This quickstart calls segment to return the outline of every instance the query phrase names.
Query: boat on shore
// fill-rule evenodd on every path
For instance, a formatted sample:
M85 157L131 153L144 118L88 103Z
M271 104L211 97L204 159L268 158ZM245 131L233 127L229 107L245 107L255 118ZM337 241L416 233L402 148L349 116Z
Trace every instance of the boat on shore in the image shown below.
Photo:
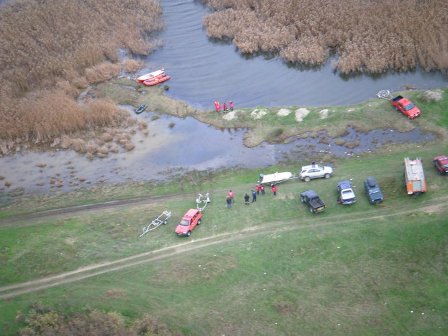
M145 111L148 106L147 104L142 104L137 108L135 109L135 113L138 114L139 114Z
M146 86L152 86L157 85L166 81L170 79L171 78L170 76L166 74L164 69L160 69L155 71L154 71L144 75L140 76L136 79L137 82Z

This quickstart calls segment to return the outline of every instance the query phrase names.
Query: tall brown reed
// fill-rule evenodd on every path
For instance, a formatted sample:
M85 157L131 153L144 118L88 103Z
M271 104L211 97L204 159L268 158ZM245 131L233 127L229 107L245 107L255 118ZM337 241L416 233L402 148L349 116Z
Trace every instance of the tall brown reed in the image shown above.
M205 18L203 23L210 37L219 38L230 38L242 53L267 52L278 52L285 60L309 64L323 64L333 52L338 56L334 66L342 74L361 71L379 73L390 70L401 71L411 70L419 66L426 70L448 70L448 2L444 0L379 0L371 1L349 0L266 0L262 1L250 0L201 0L216 11Z
M13 0L5 5L0 6L0 106L0 139L24 138L39 140L49 139L63 133L112 123L122 117L110 102L93 103L87 107L77 106L73 98L90 83L105 80L120 73L120 66L111 63L118 61L117 48L128 48L132 53L147 54L154 48L155 44L147 39L147 34L162 28L161 15L161 8L156 0L24 0Z

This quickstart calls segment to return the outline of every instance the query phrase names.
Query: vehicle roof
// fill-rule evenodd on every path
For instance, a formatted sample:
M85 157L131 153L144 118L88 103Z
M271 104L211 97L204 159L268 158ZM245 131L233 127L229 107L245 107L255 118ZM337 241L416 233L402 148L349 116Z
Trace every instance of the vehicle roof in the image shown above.
M403 97L403 98L399 100L401 104L402 103L404 105L406 105L412 102L408 99Z
M313 190L308 190L303 192L300 194L308 197L311 198L317 197L319 195Z
M348 180L343 180L339 182L338 183L337 185L342 189L347 189L352 187L351 182Z
M438 156L433 159L438 161L443 165L448 163L448 156Z
M374 188L372 187L377 187L378 185L377 181L376 180L373 176L369 176L368 178L367 176L366 182L369 187Z
M198 212L200 211L197 209L189 209L185 214L183 217L186 218L192 218L195 214L196 216L197 211Z
M321 166L321 165L316 164L314 165L310 165L302 166L302 170L306 169L319 168L325 168L325 166Z

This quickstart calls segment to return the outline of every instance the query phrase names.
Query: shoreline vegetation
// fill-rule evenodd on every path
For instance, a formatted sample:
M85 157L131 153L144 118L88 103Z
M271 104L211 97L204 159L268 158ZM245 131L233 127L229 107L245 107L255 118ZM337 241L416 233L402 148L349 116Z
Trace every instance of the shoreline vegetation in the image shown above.
M150 38L150 34L163 28L161 17L162 11L158 2L154 0L131 1L109 0L86 0L80 1L58 0L15 0L0 6L0 69L0 78L2 82L0 89L0 137L2 154L41 144L50 144L63 135L67 136L87 131L95 131L107 127L127 126L125 121L130 117L108 99L88 99L80 102L75 99L90 85L116 77L124 72L132 73L138 70L143 64L131 59L119 60L118 49L124 49L134 54L148 54L160 45L158 41Z
M125 78L121 78L98 84L94 91L94 95L106 99L111 99L118 104L127 104L135 106L142 104L149 104L153 112L181 117L191 116L202 122L221 129L247 129L244 139L244 145L248 147L255 147L266 141L270 143L286 143L293 137L321 137L320 133L325 132L324 137L338 138L347 132L347 127L351 127L360 132L367 132L374 129L391 128L401 132L410 131L418 127L425 131L435 132L439 138L447 138L444 117L442 110L448 106L448 89L439 89L423 91L411 90L400 92L414 101L423 111L422 117L412 121L394 110L387 100L376 98L355 105L341 106L301 107L299 106L275 107L236 108L232 111L222 112L198 110L184 102L172 99L164 94L163 88L159 87L139 88L135 82ZM438 113L424 113L429 109L436 109Z
M288 62L297 63L313 66L323 64L330 56L335 55L334 70L344 75L357 72L382 73L389 71L408 71L420 67L426 71L440 70L444 72L448 71L448 35L444 32L448 31L448 8L445 0L420 1L416 0L338 1L314 0L268 0L264 1L244 0L201 0L215 12L204 18L203 23L210 38L230 40L242 54L267 53L275 53Z

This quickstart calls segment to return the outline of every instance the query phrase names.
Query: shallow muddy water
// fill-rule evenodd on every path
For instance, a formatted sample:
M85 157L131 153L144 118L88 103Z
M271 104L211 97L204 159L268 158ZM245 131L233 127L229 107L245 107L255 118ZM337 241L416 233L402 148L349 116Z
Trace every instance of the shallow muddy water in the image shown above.
M236 107L274 106L297 105L302 106L341 105L357 103L374 97L380 89L401 90L408 85L421 89L444 87L448 85L448 78L439 72L427 73L420 71L399 74L390 73L379 76L358 75L346 79L332 72L331 60L321 67L312 69L301 69L288 66L278 58L254 57L242 57L230 43L213 42L208 39L202 25L202 19L207 13L207 9L194 0L160 0L164 13L165 29L159 36L163 41L164 47L145 58L148 67L140 72L142 73L162 67L173 77L168 83L170 87L169 93L172 97L182 99L198 108L212 109L214 100L225 101L233 100Z
M136 134L133 140L137 147L131 152L123 152L101 159L89 160L84 156L71 151L58 151L50 153L34 152L20 153L0 159L0 174L4 179L0 180L0 194L11 192L37 193L60 190L69 191L87 187L100 183L119 183L154 180L160 180L178 175L188 170L212 170L230 167L260 168L260 172L269 170L268 166L284 161L297 161L297 168L315 153L324 153L329 152L338 157L352 156L372 150L390 142L399 143L413 142L418 143L434 140L435 136L429 133L423 133L418 129L404 133L391 130L377 130L366 133L359 133L349 128L346 135L335 140L327 137L324 132L318 137L309 137L304 139L292 138L288 144L270 144L264 143L254 148L246 148L243 144L244 130L220 130L202 123L190 117L184 119L168 116L163 116L156 120L152 120L153 113L144 113L138 116L148 122L149 135ZM358 146L351 149L343 145L355 142ZM5 182L12 183L8 188Z

